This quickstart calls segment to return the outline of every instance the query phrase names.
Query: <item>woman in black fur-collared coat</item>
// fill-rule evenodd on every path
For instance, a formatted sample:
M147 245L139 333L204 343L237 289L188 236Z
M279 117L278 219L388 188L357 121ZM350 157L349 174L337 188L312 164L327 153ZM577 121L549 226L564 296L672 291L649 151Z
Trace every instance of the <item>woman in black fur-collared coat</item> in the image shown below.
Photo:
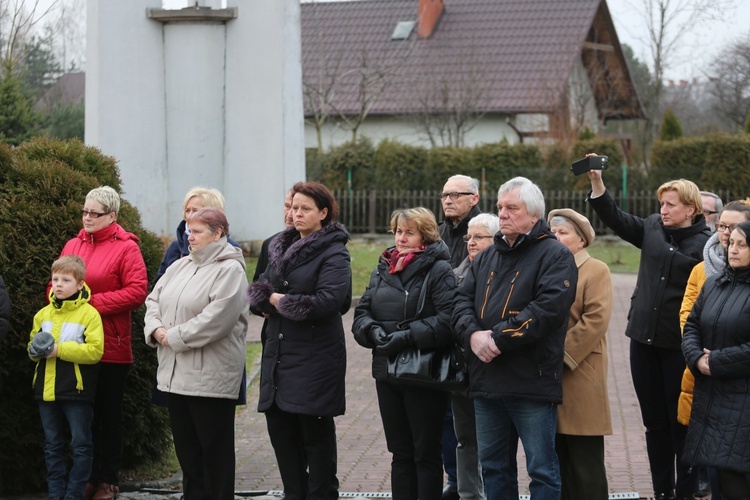
M269 435L276 455L286 500L326 499L336 494L335 463L336 450L334 417L345 412L345 389L346 351L341 315L349 309L351 300L351 274L350 257L346 246L349 236L345 228L336 222L338 206L330 190L317 182L296 183L292 190L292 208L294 225L276 236L269 246L269 264L264 273L248 288L248 299L253 312L266 316L268 321L261 365L261 380L258 410L265 413Z

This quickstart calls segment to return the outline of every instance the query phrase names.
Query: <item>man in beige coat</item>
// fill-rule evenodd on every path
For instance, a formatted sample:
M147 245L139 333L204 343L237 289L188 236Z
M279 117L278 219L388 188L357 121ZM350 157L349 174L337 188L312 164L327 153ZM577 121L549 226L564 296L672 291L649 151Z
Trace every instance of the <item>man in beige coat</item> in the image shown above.
M611 418L607 387L607 363L606 336L612 309L612 286L610 273L606 264L590 256L586 249L594 240L595 233L587 218L570 209L558 209L550 212L548 219L552 231L560 241L568 247L574 255L578 271L578 281L575 301L571 308L566 338L563 377L563 403L558 406L558 419L556 444L562 479L562 499L593 500L606 500L609 494L604 461L604 435L612 435Z

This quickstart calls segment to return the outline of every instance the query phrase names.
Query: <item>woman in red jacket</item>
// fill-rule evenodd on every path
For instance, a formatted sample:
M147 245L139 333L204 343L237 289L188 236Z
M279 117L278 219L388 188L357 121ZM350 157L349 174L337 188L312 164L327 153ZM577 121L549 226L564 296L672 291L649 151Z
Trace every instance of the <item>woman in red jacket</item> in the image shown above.
M106 500L115 498L119 490L119 471L122 462L123 448L123 422L122 403L126 376L133 359L131 344L131 312L143 304L147 295L148 281L146 267L138 243L138 237L122 228L116 221L120 206L120 197L115 190L106 185L92 190L88 193L82 210L83 228L76 237L68 241L60 255L79 255L86 264L86 281L92 292L90 303L101 315L104 329L105 345L101 362L95 404L94 420L92 429L94 445L94 460L90 480L85 493L85 499Z

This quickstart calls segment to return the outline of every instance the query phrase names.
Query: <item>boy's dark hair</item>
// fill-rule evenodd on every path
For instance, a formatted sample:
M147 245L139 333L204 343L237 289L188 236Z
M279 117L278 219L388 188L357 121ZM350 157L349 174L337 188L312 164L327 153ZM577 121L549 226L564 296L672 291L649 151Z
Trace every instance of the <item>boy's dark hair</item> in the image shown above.
M86 270L84 261L78 255L66 255L53 262L51 269L51 273L57 273L73 275L77 282L84 281Z

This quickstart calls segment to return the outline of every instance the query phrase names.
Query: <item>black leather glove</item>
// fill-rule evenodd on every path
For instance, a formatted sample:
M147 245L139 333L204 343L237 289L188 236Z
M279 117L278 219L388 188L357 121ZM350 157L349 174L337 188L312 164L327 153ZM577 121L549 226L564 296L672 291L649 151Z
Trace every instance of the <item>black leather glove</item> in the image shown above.
M376 346L380 346L385 344L388 340L388 335L382 327L378 325L373 325L370 329L369 333L372 343Z
M376 351L383 354L390 355L399 353L414 343L410 330L400 330L392 333L388 336L388 340L384 344L376 346Z

